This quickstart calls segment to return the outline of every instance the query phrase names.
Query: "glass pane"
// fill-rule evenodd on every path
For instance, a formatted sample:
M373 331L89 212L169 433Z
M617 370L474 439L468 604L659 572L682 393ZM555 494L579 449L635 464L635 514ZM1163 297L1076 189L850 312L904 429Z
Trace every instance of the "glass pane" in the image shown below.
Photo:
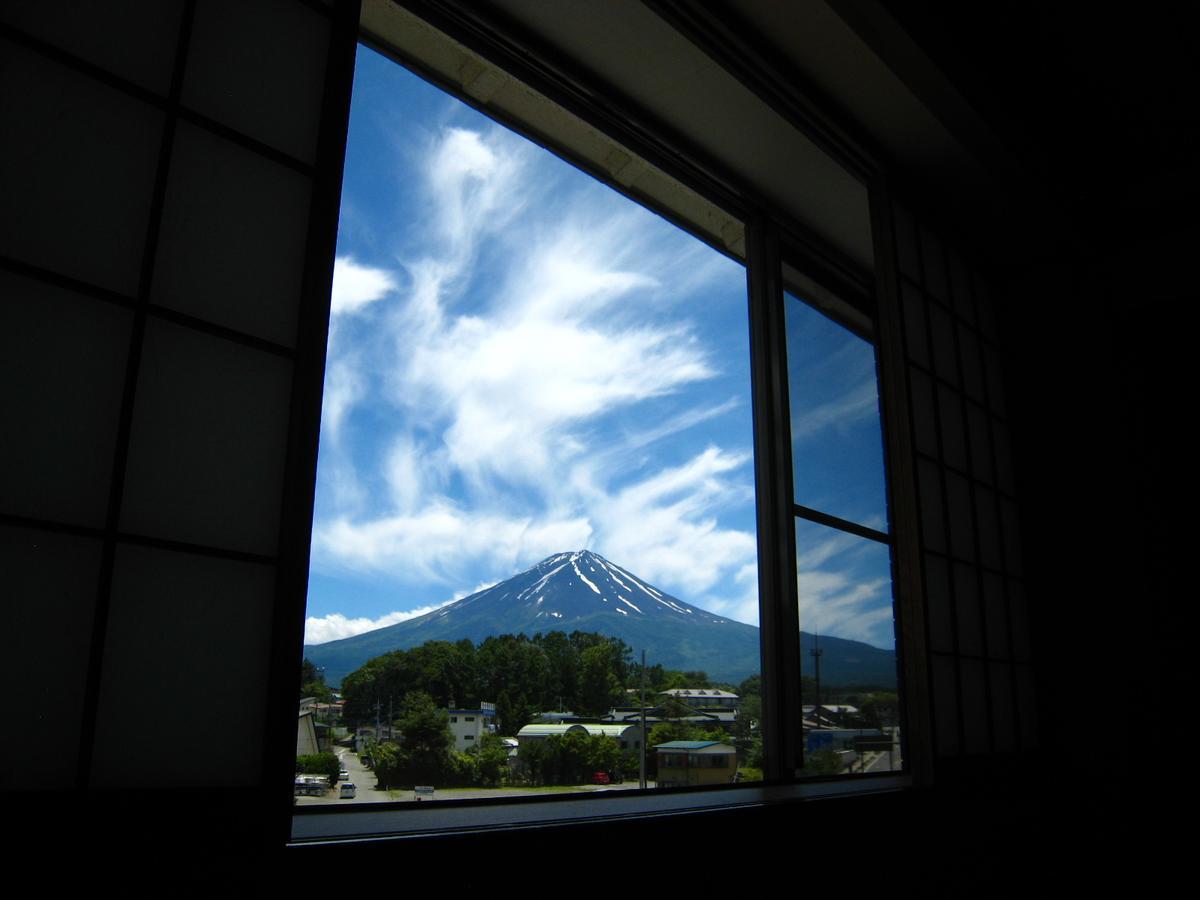
M874 349L871 344L839 325L793 295L785 294L794 489L796 503L886 532L887 517L882 442Z
M303 757L333 751L344 767L320 783L297 781L298 804L436 800L639 788L642 750L647 749L647 786L722 784L761 778L759 645L748 332L744 268L679 229L369 50L360 48L355 79L328 352L308 606L306 668L301 677ZM343 770L354 789L328 789Z
M900 699L897 672L889 546L804 520L796 520L797 576L800 626L802 729L806 776L839 775L901 770Z

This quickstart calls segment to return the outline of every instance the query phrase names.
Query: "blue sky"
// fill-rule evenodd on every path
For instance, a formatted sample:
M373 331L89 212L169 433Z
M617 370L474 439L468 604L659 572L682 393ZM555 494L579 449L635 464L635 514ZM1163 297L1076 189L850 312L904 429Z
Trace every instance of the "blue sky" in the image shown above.
M742 266L376 54L359 48L335 274L318 474L306 640L318 643L401 621L510 576L555 552L588 547L689 603L757 625L757 588L745 275ZM802 441L813 446L845 426L817 415ZM856 626L850 613L843 628L821 630L890 645L893 639ZM839 403L838 388L822 404Z

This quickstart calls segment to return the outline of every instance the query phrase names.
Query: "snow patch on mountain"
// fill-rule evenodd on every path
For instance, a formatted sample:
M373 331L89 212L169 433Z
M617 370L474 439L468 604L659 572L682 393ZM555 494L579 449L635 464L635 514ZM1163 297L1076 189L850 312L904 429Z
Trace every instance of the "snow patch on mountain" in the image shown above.
M579 569L576 563L572 562L572 565L576 573L582 580L586 584L597 594L602 596L602 593L596 585L585 576L582 573Z
M659 599L658 602L663 605L666 606L676 612L683 614L691 614L691 611L681 607L669 600L663 599Z
M608 565L602 563L602 566L611 578L624 588L630 590L629 586L624 583Z

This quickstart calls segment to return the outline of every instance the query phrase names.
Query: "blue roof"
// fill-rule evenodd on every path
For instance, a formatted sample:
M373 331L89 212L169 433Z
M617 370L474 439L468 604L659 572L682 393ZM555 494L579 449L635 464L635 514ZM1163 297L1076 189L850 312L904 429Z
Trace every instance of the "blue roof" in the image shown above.
M663 749L698 750L720 744L720 741L672 741L654 746L654 749Z

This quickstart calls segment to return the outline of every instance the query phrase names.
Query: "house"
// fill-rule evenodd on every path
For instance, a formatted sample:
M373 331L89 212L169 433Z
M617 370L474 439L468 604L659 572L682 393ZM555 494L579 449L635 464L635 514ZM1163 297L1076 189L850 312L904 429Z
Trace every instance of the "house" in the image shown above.
M859 711L856 707L845 704L822 704L818 706L805 703L802 707L802 714L805 720L810 721L817 725L837 725L844 724L848 718L857 716Z
M383 723L377 728L373 725L360 725L356 730L354 737L355 752L361 755L366 752L369 745L374 742L393 741L400 739L400 733L392 724Z
M451 709L447 710L449 728L454 738L454 749L461 752L478 745L484 734L494 734L496 730L496 713L494 704L483 703L479 709Z
M301 709L298 716L297 740L296 745L296 756L318 754L321 750L314 722L314 716L311 710Z
M657 756L657 787L674 787L697 786L734 783L737 770L736 749L731 745L715 741L673 741L653 746Z
M1076 9L1070 4L885 4L876 0L552 3L513 0L365 2L374 37L410 13L421 23L387 51L500 116L493 103L506 83L545 115L534 136L624 191L648 161L669 175L636 195L693 228L687 208L731 210L705 237L717 244L730 217L749 221L752 239L725 251L752 260L756 335L769 334L779 239L827 282L866 270L879 314L904 681L908 775L869 796L807 804L802 795L651 820L622 816L538 831L539 854L567 856L585 832L600 846L638 846L667 833L684 845L721 833L723 854L756 854L775 833L852 833L864 820L906 823L872 863L896 884L965 895L1010 886L1042 866L1071 874L1072 888L1136 871L1151 839L1157 860L1186 860L1183 831L1137 828L1160 817L1154 771L1060 750L1109 712L1187 680L1183 535L1171 521L1194 468L1185 434L1195 340L1181 311L1192 306L1197 171L1190 7ZM5 417L0 486L9 682L37 684L8 719L15 734L38 734L37 750L6 740L5 805L21 827L13 853L54 844L189 862L195 850L275 860L291 839L292 694L299 665L331 274L359 3L296 0L0 5L0 389ZM771 636L795 633L783 598L794 586L790 469L770 454L788 443L761 431L759 570ZM450 841L296 846L292 871L336 870L352 854L395 862L399 851L430 865L512 849L519 836L482 831ZM774 702L763 716L786 722L798 705L799 667L782 640L766 640ZM130 754L128 736L152 730L161 747L192 747L198 710L220 710L222 738L202 753ZM757 423L787 416L780 369L756 350ZM946 303L947 249L980 286L979 305ZM800 725L765 731L781 778L800 757ZM983 345L988 404L975 400L961 351ZM1111 679L1114 628L1135 636L1137 665ZM593 130L573 144L570 115ZM1084 855L1058 839L1068 833L1089 847ZM610 154L609 134L635 152Z
M698 710L736 710L739 705L739 698L737 694L719 689L699 688L675 688L661 692L658 696L671 698Z

